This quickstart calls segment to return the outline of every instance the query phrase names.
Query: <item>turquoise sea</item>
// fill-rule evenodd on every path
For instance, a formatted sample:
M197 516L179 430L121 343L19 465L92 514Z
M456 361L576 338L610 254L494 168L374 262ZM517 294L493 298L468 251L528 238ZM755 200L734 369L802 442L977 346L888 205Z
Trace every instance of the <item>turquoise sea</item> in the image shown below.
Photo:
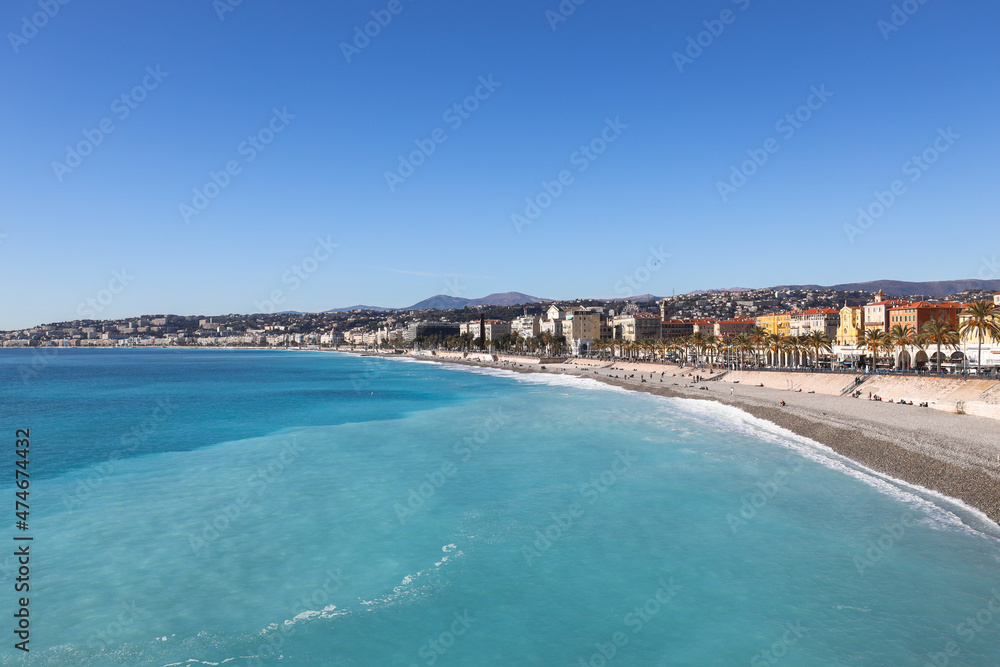
M471 665L1000 665L1000 531L968 506L867 471L807 439L719 404L630 393L586 380L314 352L171 350L0 350L0 430L8 464L0 489L10 513L4 540L30 534L30 654L15 649L18 565L13 545L0 554L2 664L77 665ZM30 429L30 530L14 528L15 429Z

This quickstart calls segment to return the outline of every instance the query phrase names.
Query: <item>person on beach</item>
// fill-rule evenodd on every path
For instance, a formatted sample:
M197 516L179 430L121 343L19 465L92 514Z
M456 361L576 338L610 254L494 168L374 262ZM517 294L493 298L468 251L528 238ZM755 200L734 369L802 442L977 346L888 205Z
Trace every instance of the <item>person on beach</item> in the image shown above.
M735 388L731 387L731 397L734 396L734 389Z
M786 404L784 400L781 400L780 402L780 406L783 407L785 407Z

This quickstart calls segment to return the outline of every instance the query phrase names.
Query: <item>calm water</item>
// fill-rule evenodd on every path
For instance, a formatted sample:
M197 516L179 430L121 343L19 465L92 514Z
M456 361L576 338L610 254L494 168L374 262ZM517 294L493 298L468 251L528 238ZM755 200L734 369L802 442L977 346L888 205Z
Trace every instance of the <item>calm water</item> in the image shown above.
M31 428L31 659L13 648L15 558L0 555L3 664L252 665L1000 665L1000 541L980 515L955 503L869 473L805 439L724 406L626 393L588 381L469 370L402 360L360 359L337 354L248 351L34 351L0 350L0 433L8 444L9 473L0 489L13 509L14 430ZM12 508L6 541L15 534Z

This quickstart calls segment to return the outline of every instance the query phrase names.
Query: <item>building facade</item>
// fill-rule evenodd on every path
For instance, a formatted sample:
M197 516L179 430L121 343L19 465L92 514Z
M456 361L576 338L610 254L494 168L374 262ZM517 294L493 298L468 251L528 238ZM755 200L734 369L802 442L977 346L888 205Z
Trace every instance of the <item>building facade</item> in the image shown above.
M930 320L937 320L947 322L957 328L962 305L957 303L931 303L923 301L889 309L889 327L899 325L915 333L919 333L922 326Z
M839 322L835 339L838 345L857 346L859 341L859 332L864 329L864 307L854 307L845 305L840 311L839 316Z
M634 313L636 314L615 316L612 321L614 338L632 342L645 339L656 339L662 337L662 322L658 316L650 313Z

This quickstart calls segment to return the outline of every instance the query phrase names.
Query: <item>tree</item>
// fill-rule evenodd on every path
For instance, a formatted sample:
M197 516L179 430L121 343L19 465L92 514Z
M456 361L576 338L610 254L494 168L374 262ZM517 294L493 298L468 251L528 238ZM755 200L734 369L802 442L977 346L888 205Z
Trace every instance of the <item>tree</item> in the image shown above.
M772 366L778 366L778 360L779 354L782 350L783 346L783 337L778 334L771 333L766 336L765 341L768 351L773 352L772 361Z
M757 325L752 328L748 334L753 348L756 362L759 366L759 358L757 355L757 350L764 348L768 333L764 327Z
M886 338L885 332L879 329L871 328L860 333L858 342L859 346L866 348L872 353L872 369L877 369L879 351L883 348Z
M706 345L706 340L704 334L700 331L693 333L690 339L690 345L696 349L696 362L700 361Z
M1000 340L1000 309L994 302L983 300L969 303L962 312L963 317L959 326L959 332L964 337L975 334L978 341L977 361L979 373L982 374L982 345L984 334L996 340Z
M942 318L943 319L931 319L923 324L920 335L924 343L936 344L937 352L937 356L936 369L940 375L942 358L941 351L942 344L947 347L956 348L960 341L960 337L958 333L950 322Z
M832 354L832 340L829 335L822 331L813 331L805 338L805 344L812 348L814 353L814 369L818 369L820 352L825 351Z
M920 345L920 340L915 331L908 326L897 324L892 326L889 332L888 337L891 342L893 350L898 347L905 352L907 347Z

